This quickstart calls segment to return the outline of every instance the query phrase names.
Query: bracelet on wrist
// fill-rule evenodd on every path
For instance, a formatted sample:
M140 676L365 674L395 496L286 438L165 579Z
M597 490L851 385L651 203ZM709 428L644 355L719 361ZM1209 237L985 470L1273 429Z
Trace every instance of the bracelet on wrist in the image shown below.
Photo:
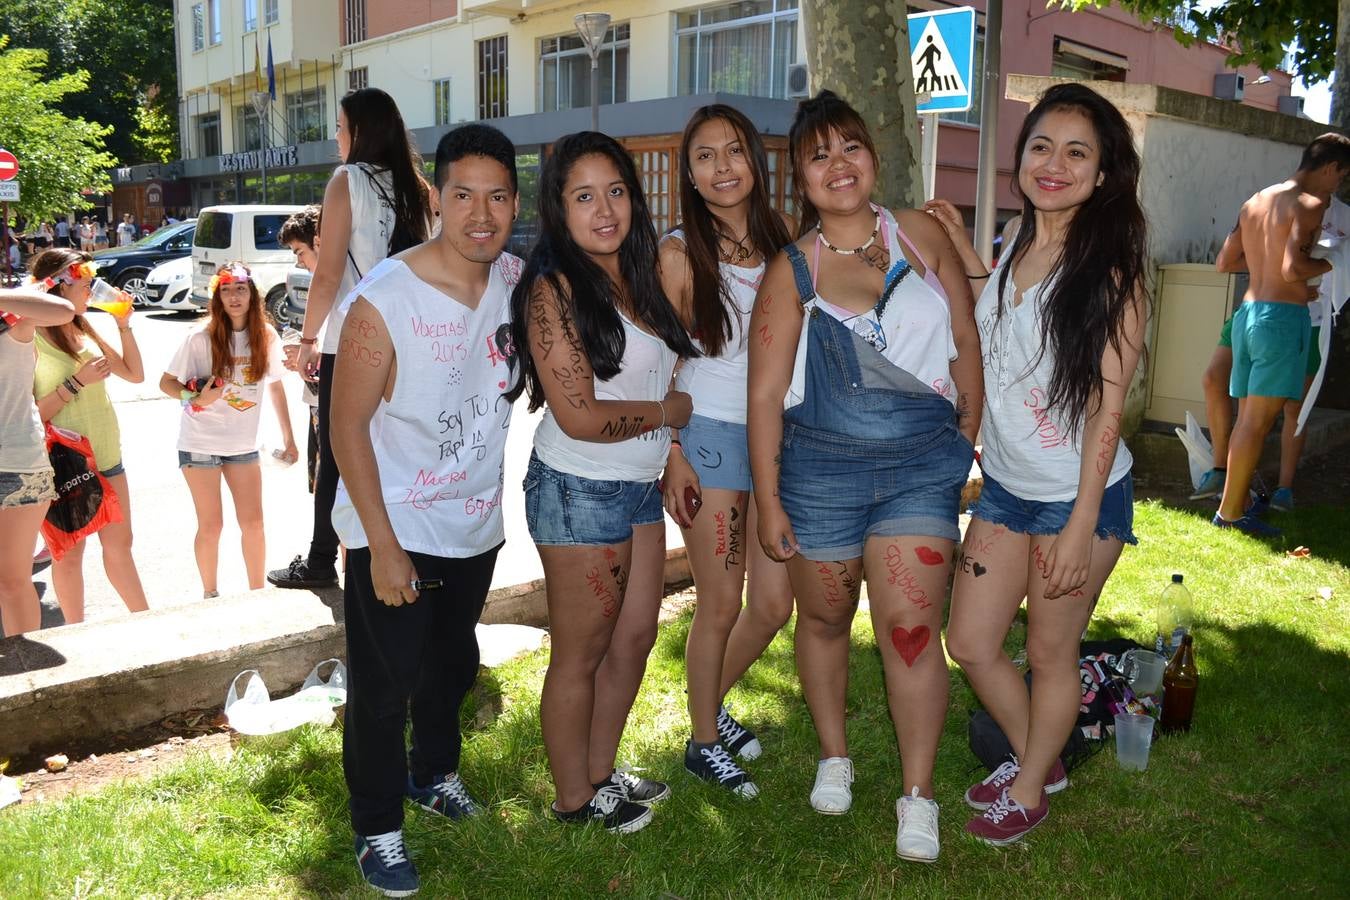
M311 346L317 343L317 337L308 338L306 337L300 337L299 343L303 345Z
M991 273L987 272L981 275L977 275L968 273L964 273L968 279L973 280L980 280L985 279L990 277Z
M81 381L78 378L75 374L72 374L68 380L74 381L75 384L81 389L87 386Z

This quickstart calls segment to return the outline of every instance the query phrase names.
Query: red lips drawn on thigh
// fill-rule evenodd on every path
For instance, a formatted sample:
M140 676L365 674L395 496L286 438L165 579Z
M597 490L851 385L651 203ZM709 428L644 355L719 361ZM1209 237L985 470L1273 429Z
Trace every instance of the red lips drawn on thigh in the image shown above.
M944 554L929 547L925 546L916 546L914 552L919 561L925 565L932 566L943 565L946 561Z
M893 627L891 634L891 639L895 648L908 667L912 667L914 662L928 643L931 632L927 625L920 625L911 630L900 627Z

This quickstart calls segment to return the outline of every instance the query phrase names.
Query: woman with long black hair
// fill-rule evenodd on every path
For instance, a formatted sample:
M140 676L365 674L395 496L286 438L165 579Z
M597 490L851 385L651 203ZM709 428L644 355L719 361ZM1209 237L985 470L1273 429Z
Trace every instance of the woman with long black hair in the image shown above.
M696 110L684 129L678 158L682 225L661 240L661 280L703 354L682 364L676 386L693 397L694 415L673 443L663 482L666 508L683 530L698 599L686 646L688 701L693 733L685 748L686 770L743 797L757 796L757 788L734 758L753 760L763 751L758 738L735 719L722 703L727 692L761 654L792 613L792 592L785 567L767 557L754 537L757 513L753 501L745 423L749 319L766 264L790 239L786 220L770 206L767 155L754 123L733 107L716 103Z
M669 795L668 785L614 770L618 745L656 636L665 554L662 498L658 483L669 449L669 427L684 427L692 413L689 395L668 389L677 359L697 353L662 288L657 271L657 238L632 158L614 139L594 131L559 138L541 171L539 189L540 236L512 298L513 331L523 378L506 398L528 391L531 411L547 402L524 483L527 521L544 566L552 649L541 699L541 724L556 791L553 813L563 822L600 821L609 832L639 831L652 818L646 805Z
M1069 785L1059 754L1074 726L1080 701L1079 640L1125 543L1133 543L1131 457L1119 436L1125 396L1141 355L1147 318L1145 218L1138 199L1139 160L1128 123L1112 104L1082 84L1052 86L1029 113L1016 140L1017 188L1023 200L1022 215L1005 229L1004 254L990 273L969 242L956 209L942 200L928 207L954 240L968 273L984 287L976 308L987 385L982 456L985 483L965 537L962 561L955 578L947 645L982 702L1008 737L1017 756L966 792L966 802L982 813L968 822L967 831L994 845L1017 841L1049 815L1048 795ZM1002 647L1022 599L1027 600L1027 659L1034 676L1030 692Z
M319 229L320 252L308 298L296 366L302 376L318 382L319 403L317 409L319 459L315 481L313 537L307 555L297 555L286 568L268 572L267 580L278 587L305 588L335 584L338 539L330 520L339 477L329 441L332 377L342 326L341 302L373 266L388 256L425 241L431 232L431 192L420 173L422 160L412 144L399 109L390 95L376 88L362 88L341 98L335 137L342 162L326 186Z

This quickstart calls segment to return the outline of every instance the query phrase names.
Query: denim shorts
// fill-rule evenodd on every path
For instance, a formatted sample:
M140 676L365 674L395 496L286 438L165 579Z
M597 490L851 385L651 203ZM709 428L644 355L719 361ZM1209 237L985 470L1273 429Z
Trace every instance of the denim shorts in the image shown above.
M123 462L119 461L120 462L111 467L100 472L101 475L106 478L111 478L125 473L125 467Z
M0 508L7 509L43 503L57 499L57 493L54 486L54 471L49 468L33 473L19 473L0 470Z
M952 424L902 441L872 441L784 424L780 495L803 556L813 560L847 560L861 557L867 537L920 536L959 540L958 518L961 492L968 479L975 448Z
M631 538L633 527L662 522L664 513L661 493L657 481L647 482L590 479L559 471L545 464L532 452L524 482L526 520L531 537L537 545L606 545L623 543Z
M180 468L219 468L226 464L239 464L258 463L260 454L256 451L233 455L220 455L191 452L179 450L178 455Z
M752 483L748 452L746 425L694 415L686 426L679 431L683 453L697 475L702 489L719 489L737 491L751 491Z
M972 515L985 521L1003 526L1014 532L1036 535L1055 535L1063 530L1073 509L1073 501L1056 501L1046 502L1022 499L1013 494L992 478L985 474L981 494L971 510ZM1138 544L1132 529L1133 515L1133 476L1128 473L1105 489L1095 530L1096 537L1103 539L1116 538L1127 544Z

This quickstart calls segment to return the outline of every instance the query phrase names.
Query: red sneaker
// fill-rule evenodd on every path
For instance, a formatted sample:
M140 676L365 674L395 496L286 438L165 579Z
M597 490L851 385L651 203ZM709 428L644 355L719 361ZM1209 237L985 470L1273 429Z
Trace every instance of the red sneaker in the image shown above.
M1047 817L1049 809L1048 796L1042 791L1040 804L1035 809L1029 809L1016 802L1004 790L982 815L967 822L966 832L987 843L999 846L1017 842Z
M1020 770L1018 763L1014 760L1002 764L981 782L970 787L965 794L965 800L970 807L981 811L987 809L994 803L1005 788L1010 785ZM1068 777L1061 760L1057 758L1048 775L1044 790L1048 795L1064 790L1069 784Z

